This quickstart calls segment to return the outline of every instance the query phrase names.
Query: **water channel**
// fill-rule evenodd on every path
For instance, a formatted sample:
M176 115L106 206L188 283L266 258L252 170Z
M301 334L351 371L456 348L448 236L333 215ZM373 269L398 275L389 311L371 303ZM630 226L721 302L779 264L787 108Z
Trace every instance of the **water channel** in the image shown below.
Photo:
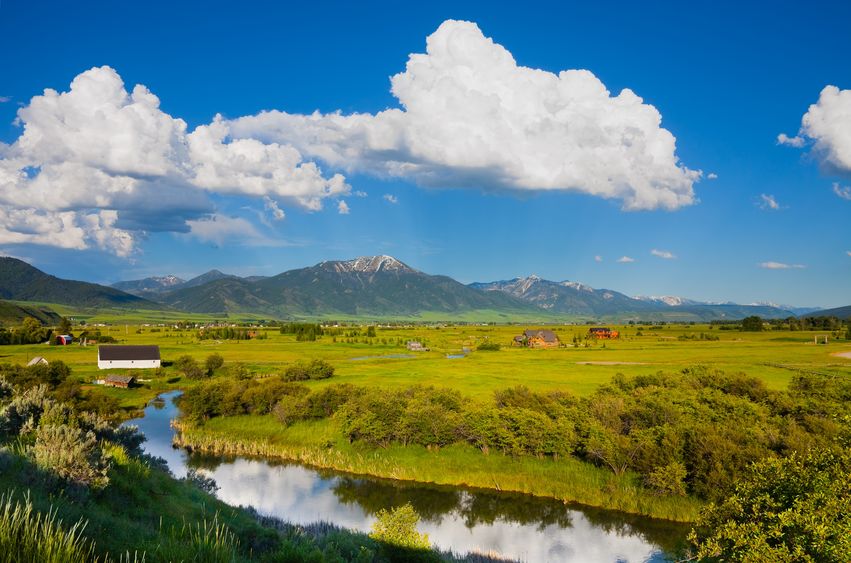
M566 504L555 500L502 492L427 485L364 477L283 462L237 457L211 456L173 448L170 420L180 415L174 401L179 392L163 394L146 408L144 418L132 420L148 438L143 447L148 453L164 458L175 475L182 478L189 467L200 470L217 481L219 498L232 505L252 506L260 512L298 524L326 521L344 527L368 532L378 510L410 502L422 518L419 527L439 547L457 552L493 552L524 562L662 562L684 538L687 528L677 524L610 511Z

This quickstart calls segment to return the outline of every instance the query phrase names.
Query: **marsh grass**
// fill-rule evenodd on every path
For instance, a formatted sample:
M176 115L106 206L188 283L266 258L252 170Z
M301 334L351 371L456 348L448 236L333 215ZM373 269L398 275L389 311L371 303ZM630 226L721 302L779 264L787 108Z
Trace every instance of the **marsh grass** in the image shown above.
M272 434L271 424L277 424L272 417L241 416L213 419L203 426L193 426L181 421L176 422L175 445L209 453L290 460L316 467L398 480L489 489L522 493L673 521L692 522L696 517L703 503L689 497L657 496L642 486L638 476L630 473L615 475L609 471L569 457L556 460L508 456L494 453L487 455L470 446L458 444L435 450L417 446L392 445L386 448L373 449L356 444L350 444L335 432L332 421L302 422L284 430L279 424Z

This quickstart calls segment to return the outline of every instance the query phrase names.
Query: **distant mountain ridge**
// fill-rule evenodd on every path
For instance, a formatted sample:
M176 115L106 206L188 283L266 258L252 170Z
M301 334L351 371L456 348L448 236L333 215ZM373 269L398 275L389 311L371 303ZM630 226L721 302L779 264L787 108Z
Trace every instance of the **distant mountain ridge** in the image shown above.
M162 305L117 289L88 282L65 280L48 274L19 259L8 257L0 257L0 298L21 301L32 301L52 303L82 307L107 307L149 309L161 309Z
M426 274L391 256L381 255L321 262L312 266L286 271L274 276L241 277L213 270L186 281L174 276L155 277L116 283L114 287L58 279L16 259L0 258L0 298L72 305L79 307L117 307L143 309L174 309L194 313L263 315L273 318L398 318L515 320L549 322L569 320L594 320L602 322L665 320L675 322L739 319L751 315L767 318L783 318L795 315L790 310L764 304L706 303L675 296L631 297L612 289L599 289L574 281L549 281L534 275L523 278L465 285L447 276ZM134 295L116 288L125 288L138 294Z
M185 287L164 296L164 301L175 308L198 312L251 312L284 316L374 316L378 317L401 316L415 316L423 312L438 312L448 314L485 310L533 314L537 311L521 300L505 295L490 295L476 290L445 276L433 276L412 268L391 256L372 256L340 261L325 261L310 267L287 271L277 275L253 281L232 277L222 278L195 288Z
M701 321L727 319L737 319L752 315L756 315L766 318L783 318L795 315L790 310L764 305L743 305L732 303L708 303L675 296L645 297L647 296L631 297L617 291L606 289L596 289L581 283L572 281L551 281L532 275L527 277L501 281L473 283L469 286L480 290L503 292L524 300L551 312L604 319L613 318L643 320Z

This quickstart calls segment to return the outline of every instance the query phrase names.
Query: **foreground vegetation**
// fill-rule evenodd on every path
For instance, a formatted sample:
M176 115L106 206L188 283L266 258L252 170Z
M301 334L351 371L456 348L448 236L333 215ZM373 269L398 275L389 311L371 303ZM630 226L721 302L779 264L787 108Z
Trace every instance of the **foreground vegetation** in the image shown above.
M17 367L3 370L16 379L13 384L0 375L0 562L40 561L51 563L110 561L190 561L229 562L253 560L274 562L287 561L488 561L488 557L461 557L432 550L415 531L416 518L406 511L387 513L379 522L373 537L325 525L298 527L222 503L208 492L213 484L202 475L191 472L186 479L176 480L168 471L163 460L145 455L140 448L144 438L133 428L115 426L107 418L77 408L80 403L60 401L64 379L43 369Z

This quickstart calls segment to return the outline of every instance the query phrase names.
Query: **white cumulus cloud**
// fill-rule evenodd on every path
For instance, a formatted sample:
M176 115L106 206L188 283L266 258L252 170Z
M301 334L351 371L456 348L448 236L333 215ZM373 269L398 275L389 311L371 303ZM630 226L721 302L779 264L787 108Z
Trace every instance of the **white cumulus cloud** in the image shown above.
M804 138L800 136L793 136L791 137L784 133L780 133L777 137L777 143L783 145L799 148L803 147L806 142Z
M276 219L284 216L277 203L286 201L309 210L321 209L323 199L347 194L351 190L339 173L326 178L316 163L305 160L293 146L248 139L231 139L228 123L217 116L212 123L188 131L185 122L160 110L160 100L142 84L128 91L116 70L105 66L90 69L75 77L66 93L48 89L20 109L16 121L22 128L22 134L10 145L0 145L0 202L8 219L1 224L0 242L41 244L80 249L95 247L123 256L132 253L137 239L148 231L191 231L191 222L211 217L212 209L208 193L273 198L274 209L264 200Z
M818 101L810 106L802 118L800 131L797 136L791 138L782 133L778 138L779 142L796 147L803 147L808 139L813 145L812 150L824 167L831 171L846 173L851 172L851 90L840 90L837 86L828 85L821 91Z
M652 249L650 253L654 256L665 259L669 260L676 259L676 255L668 251L661 250L657 249Z
M636 261L635 259L628 256L623 256L616 261L619 263L632 263Z
M715 173L708 173L706 177L709 180L714 180L718 178L718 175Z
M595 262L603 262L603 257L599 255L596 255L594 258Z
M775 270L784 269L802 269L807 266L800 264L790 264L773 261L761 262L763 263L758 264L760 268L767 269Z
M268 196L263 197L264 204L264 208L271 213L273 218L277 221L284 220L286 216L285 211L281 209L277 203Z
M291 144L302 153L348 170L364 171L383 176L410 178L423 185L523 190L571 190L606 198L622 199L625 209L675 209L695 202L693 186L702 173L682 166L676 155L676 138L661 126L661 114L628 88L613 96L589 70L567 70L555 73L518 65L509 51L483 34L475 23L447 20L427 40L425 53L410 54L405 70L391 78L391 90L401 106L374 114L313 113L307 116L272 110L232 121L230 130L233 137Z
M385 194L382 196L384 200L392 204L396 204L398 203L398 199L395 195L391 194Z
M350 213L350 209L348 205L344 200L340 200L338 203L338 213L343 215L347 215Z

